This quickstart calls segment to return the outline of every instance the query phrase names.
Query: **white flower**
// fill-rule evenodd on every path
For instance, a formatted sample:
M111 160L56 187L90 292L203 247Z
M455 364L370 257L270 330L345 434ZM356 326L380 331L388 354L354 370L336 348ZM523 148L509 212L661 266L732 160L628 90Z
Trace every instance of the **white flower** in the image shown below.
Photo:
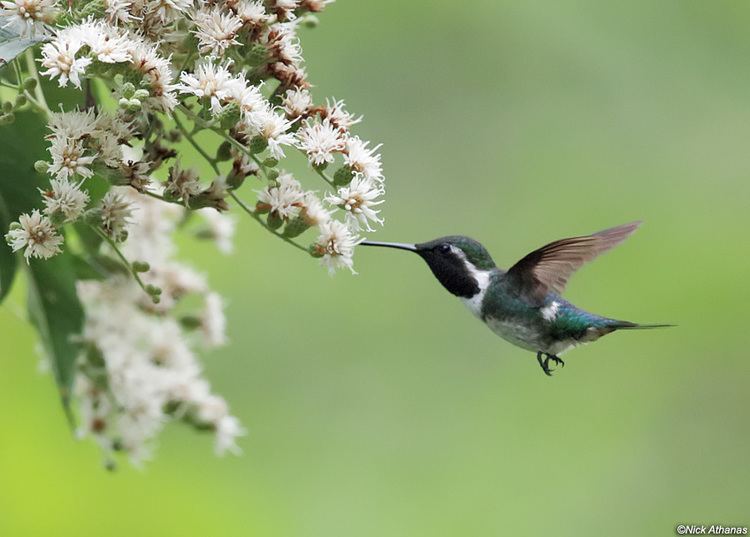
M291 89L286 91L284 98L282 102L282 106L290 119L294 119L305 115L313 106L313 102L312 97L308 90L304 89Z
M224 305L221 296L213 292L209 292L204 299L204 308L200 318L200 324L205 343L210 347L218 347L226 344L226 319L224 313Z
M266 12L262 1L258 0L240 0L235 7L236 13L241 20L243 24L255 27L265 24L270 18Z
M165 194L169 194L182 201L187 206L191 198L201 193L203 189L200 183L197 171L191 168L185 169L181 169L179 162L169 169L169 175L164 190Z
M236 225L236 218L231 215L225 215L212 208L205 208L198 211L203 218L208 228L208 229L200 235L214 240L219 251L225 254L230 254L233 250L233 241Z
M48 173L55 175L59 179L67 179L75 175L79 175L85 178L91 177L94 173L87 166L94 162L95 156L84 156L84 149L81 142L72 138L68 138L60 136L55 136L49 149L48 149L52 157L52 163L48 169Z
M266 140L271 156L279 160L285 156L282 145L293 145L295 139L293 134L288 132L293 122L288 121L285 117L269 110L263 110L247 116L248 121L251 133L259 135Z
M130 10L133 4L133 0L103 0L103 2L108 21L112 24L122 23L127 24L131 22L134 18Z
M78 27L82 42L89 46L93 55L96 56L97 60L104 63L120 63L129 62L131 59L130 51L131 43L127 36L120 34L116 28L109 26L102 22L94 23L89 22L83 24Z
M263 190L257 192L258 196L258 202L266 206L265 209L285 220L298 216L300 209L304 205L305 193L302 189L300 184L290 173L282 172L276 180L277 184L268 186Z
M294 12L299 6L300 0L272 0L269 7L271 11L276 13L281 20L294 20L296 17Z
M38 210L34 210L31 215L23 213L19 218L18 223L12 225L10 231L5 235L5 239L14 252L26 248L24 255L27 261L32 257L47 259L61 252L60 246L63 240L49 219L41 214Z
M0 19L9 19L8 23L2 24L0 22L0 27L6 27L17 23L22 29L22 35L33 34L40 24L51 24L58 14L55 4L56 0L15 0L0 2Z
M101 201L99 207L101 218L101 226L108 236L118 241L125 238L126 229L130 221L130 217L132 214L131 205L117 192L113 189L110 189Z
M201 63L197 66L194 73L183 72L180 77L182 83L178 89L183 93L192 94L202 99L210 99L211 109L214 113L219 113L222 108L222 104L231 97L240 93L244 88L244 81L233 76L226 64L215 64L209 60Z
M56 138L70 138L76 140L92 135L97 127L97 119L92 108L86 111L54 112L50 113L48 121L48 127Z
M359 137L355 136L347 139L344 154L344 160L347 166L356 174L361 174L366 178L375 181L383 181L381 158L376 152L381 147L379 145L373 148L368 148L369 142L364 142Z
M222 56L227 49L231 46L240 44L236 39L238 31L242 28L242 20L236 16L230 11L226 11L217 6L210 10L200 10L195 14L193 22L196 28L195 34L200 44L200 51L203 53L209 53L215 56Z
M129 51L131 58L130 64L139 72L149 84L151 97L146 104L168 111L173 109L178 102L173 92L175 88L172 84L173 78L173 73L170 61L160 55L156 46L149 44L142 39L130 34L129 36L131 45Z
M353 235L347 226L343 223L337 220L330 220L320 226L320 235L317 240L316 245L317 254L321 257L321 263L328 268L329 273L333 274L337 268L348 268L351 272L356 274L353 268L353 259L354 247L362 240Z
M279 61L285 64L298 65L303 61L302 52L296 32L294 23L278 23L269 27L265 37L266 46L271 54Z
M336 127L327 119L320 122L307 122L301 127L297 133L297 146L307 154L309 160L312 164L317 166L334 161L334 153L342 151L344 147L344 142L341 131Z
M42 46L42 66L48 69L41 73L53 79L59 76L59 86L64 87L70 80L76 87L81 88L81 83L80 76L83 75L87 67L91 64L92 60L87 57L75 58L82 45L80 41L70 38L63 33L55 40Z
M75 184L70 182L66 179L52 179L50 182L51 190L47 191L40 190L42 194L43 201L45 205L45 213L51 217L58 213L62 214L65 222L71 222L77 220L83 213L89 200L88 194L80 189L80 184Z
M302 0L301 5L304 8L312 12L319 12L323 10L326 6L331 4L336 0Z
M352 225L353 229L358 229L362 226L368 231L373 231L369 224L370 221L383 225L383 220L378 217L378 212L372 208L384 202L375 200L384 193L382 185L373 182L361 176L355 176L350 184L339 189L337 195L328 194L325 200L332 205L340 207L347 212L347 221Z
M270 106L267 100L258 87L251 85L247 85L244 77L240 75L236 84L231 85L229 98L236 102L243 114L247 117L255 113L268 113Z
M193 0L149 0L147 3L147 11L156 16L163 22L173 21L180 17L191 8L193 4Z
M332 124L345 130L353 125L362 121L362 116L358 117L347 111L343 100L330 100L326 100L325 116Z
M329 221L331 217L330 213L323 205L317 195L312 192L306 192L304 200L304 206L302 210L302 215L308 225L313 226L320 226Z
M241 453L241 449L237 446L236 441L237 438L246 434L246 432L237 418L231 415L227 415L219 419L215 426L216 433L215 447L215 451L218 455L222 455L227 452L235 454Z

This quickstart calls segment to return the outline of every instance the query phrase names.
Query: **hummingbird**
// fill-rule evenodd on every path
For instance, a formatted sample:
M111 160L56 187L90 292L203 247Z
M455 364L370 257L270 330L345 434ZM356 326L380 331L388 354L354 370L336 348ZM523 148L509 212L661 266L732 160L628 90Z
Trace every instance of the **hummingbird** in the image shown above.
M564 367L565 363L559 356L576 346L591 342L617 330L645 329L672 326L664 324L641 324L602 316L588 312L570 303L561 296L571 275L585 263L621 243L637 229L642 222L636 221L587 235L561 239L550 243L530 253L506 270L498 268L486 248L476 240L465 236L448 236L418 244L364 241L360 245L393 248L414 252L424 260L443 287L462 301L474 315L484 322L493 332L514 345L535 352L538 363L546 375L552 376L551 361L557 367Z

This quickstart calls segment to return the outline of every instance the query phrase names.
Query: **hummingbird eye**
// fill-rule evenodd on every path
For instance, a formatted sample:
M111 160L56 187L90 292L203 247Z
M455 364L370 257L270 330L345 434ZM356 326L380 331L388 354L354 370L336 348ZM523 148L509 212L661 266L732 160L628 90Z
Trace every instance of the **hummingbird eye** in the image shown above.
M443 254L450 252L451 248L449 244L445 243L438 245L438 251Z

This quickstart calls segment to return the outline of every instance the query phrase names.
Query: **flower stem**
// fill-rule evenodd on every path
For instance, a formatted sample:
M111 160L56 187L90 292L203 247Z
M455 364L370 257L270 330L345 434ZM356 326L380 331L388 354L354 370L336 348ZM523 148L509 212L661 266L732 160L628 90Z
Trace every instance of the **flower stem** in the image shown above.
M303 251L309 255L310 252L303 246L272 229L263 221L258 213L254 211L248 206L237 196L235 192L230 191L230 195L239 206L248 214L271 233L296 248Z
M33 49L30 48L25 51L26 66L30 76L36 80L36 85L34 91L39 105L49 116L50 110L44 94L38 72L36 66L33 53ZM24 82L20 81L21 85Z
M145 285L138 274L133 268L132 264L127 259L112 239L98 228L98 227L90 225L94 232L101 237L104 241L108 243L118 257L125 265L135 280L145 293L151 297L151 294L147 290Z
M189 142L198 152L210 165L216 174L221 174L217 164L215 159L211 158L206 152L195 140L191 133L189 133L185 127L176 115L174 115L173 118L177 127L182 133Z

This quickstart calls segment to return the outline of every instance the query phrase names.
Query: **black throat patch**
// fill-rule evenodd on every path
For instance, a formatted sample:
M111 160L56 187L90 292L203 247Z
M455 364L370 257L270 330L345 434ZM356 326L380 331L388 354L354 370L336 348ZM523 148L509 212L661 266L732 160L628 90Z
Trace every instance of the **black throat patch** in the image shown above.
M466 298L471 298L481 291L478 283L467 267L465 261L457 254L453 252L447 255L441 255L431 250L417 252L426 262L437 279L450 293L459 297Z

